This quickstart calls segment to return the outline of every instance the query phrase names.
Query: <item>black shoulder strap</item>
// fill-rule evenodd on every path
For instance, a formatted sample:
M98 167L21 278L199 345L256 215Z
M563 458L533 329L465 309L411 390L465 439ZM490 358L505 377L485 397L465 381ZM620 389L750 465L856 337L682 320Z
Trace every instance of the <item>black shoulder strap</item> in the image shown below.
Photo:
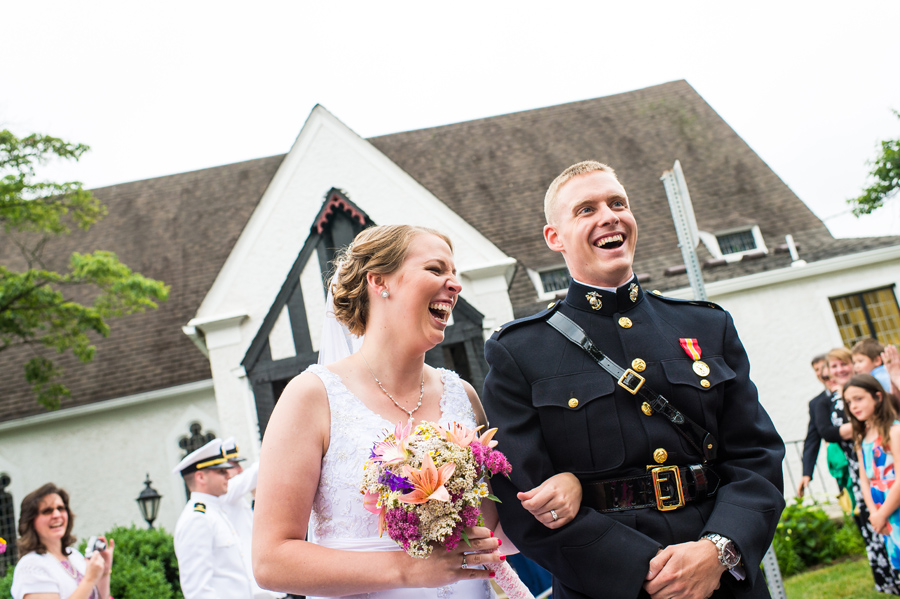
M630 393L644 400L657 412L663 414L682 435L703 457L703 463L710 463L715 460L718 446L715 438L709 433L675 408L668 400L645 385L645 378L631 369L624 369L606 356L602 352L576 323L560 312L555 312L546 322L570 341L584 350L597 362L599 366L617 380L617 384Z

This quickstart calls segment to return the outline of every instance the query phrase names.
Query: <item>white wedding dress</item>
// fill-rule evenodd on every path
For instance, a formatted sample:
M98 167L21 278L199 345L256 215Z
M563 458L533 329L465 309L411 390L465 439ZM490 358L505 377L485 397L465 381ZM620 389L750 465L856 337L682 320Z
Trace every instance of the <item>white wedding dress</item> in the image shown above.
M323 546L337 549L359 551L398 551L403 550L385 534L379 538L377 516L364 509L359 486L365 462L375 441L394 429L396 422L390 422L369 409L345 387L340 377L321 365L312 365L307 369L322 380L327 392L331 414L329 447L322 461L321 474L313 505L309 528L309 540ZM351 599L490 599L496 598L488 581L482 579L465 581L437 588L398 589L344 596ZM439 423L445 426L456 421L474 430L476 422L467 394L458 375L450 371L441 369L440 373L443 384L443 392L440 402L442 415Z

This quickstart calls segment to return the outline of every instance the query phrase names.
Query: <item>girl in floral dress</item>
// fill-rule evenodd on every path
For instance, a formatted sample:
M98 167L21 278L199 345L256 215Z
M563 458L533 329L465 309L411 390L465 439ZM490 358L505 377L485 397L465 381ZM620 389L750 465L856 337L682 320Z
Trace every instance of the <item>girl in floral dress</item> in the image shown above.
M853 439L860 465L859 480L861 491L869 513L869 522L872 528L883 537L895 581L900 577L900 515L897 510L900 505L900 486L895 485L894 455L900 452L900 423L897 419L893 404L876 379L870 375L856 375L843 387L843 397L848 418L853 428Z

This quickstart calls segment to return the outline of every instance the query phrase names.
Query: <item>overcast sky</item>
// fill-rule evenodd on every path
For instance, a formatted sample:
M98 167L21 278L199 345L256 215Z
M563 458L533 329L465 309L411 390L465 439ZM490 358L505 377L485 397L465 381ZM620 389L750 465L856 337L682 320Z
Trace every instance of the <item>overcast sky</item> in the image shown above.
M891 1L621 2L492 2L371 2L240 2L191 0L144 2L0 0L4 55L0 63L0 125L22 135L36 131L91 145L93 151L73 167L57 167L51 174L99 187L288 152L314 104L320 103L364 138L615 94L678 79L686 79L838 236L900 234L899 202L859 221L848 214L846 199L859 194L880 140L900 136L900 121L890 110L900 109L899 2Z

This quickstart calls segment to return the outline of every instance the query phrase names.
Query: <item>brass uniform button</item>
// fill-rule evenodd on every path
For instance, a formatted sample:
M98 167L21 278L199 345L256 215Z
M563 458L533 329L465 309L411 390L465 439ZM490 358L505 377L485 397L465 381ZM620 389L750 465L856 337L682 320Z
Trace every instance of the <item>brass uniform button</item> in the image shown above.
M641 406L641 409L643 413L647 416L652 416L653 412L652 408L649 403L645 402L643 402Z
M639 358L637 358L632 361L631 366L634 371L639 372L643 372L646 368L646 362Z
M668 457L667 451L663 448L659 448L654 450L653 457L657 464L664 464Z
M568 402L568 406L573 409L578 407L579 403L579 401L575 398L571 398Z
M699 376L704 377L710 375L710 369L708 365L702 361L698 360L693 362L692 367L693 371Z
M701 379L700 384L703 388L709 388L711 384L707 379Z
M626 317L621 317L618 321L619 326L623 328L627 329L632 327L632 322L630 318Z

